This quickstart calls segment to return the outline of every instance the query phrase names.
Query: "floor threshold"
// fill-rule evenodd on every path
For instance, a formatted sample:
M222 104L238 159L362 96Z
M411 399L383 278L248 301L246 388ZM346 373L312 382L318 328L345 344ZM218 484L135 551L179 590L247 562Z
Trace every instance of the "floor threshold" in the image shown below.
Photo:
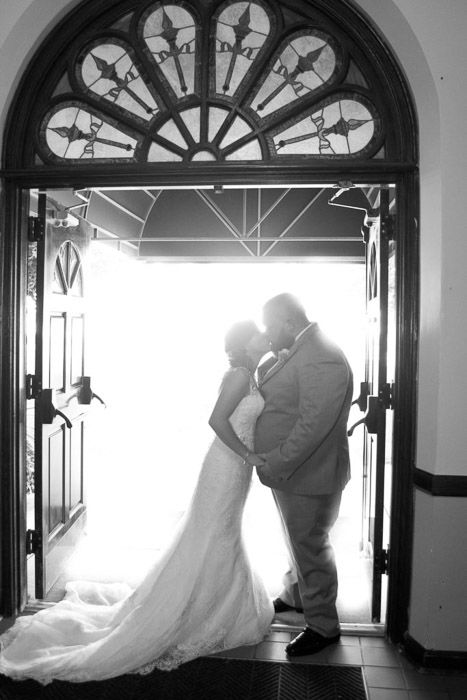
M385 625L381 623L363 624L341 623L341 635L344 636L356 636L354 635L369 637L385 637L386 632ZM298 632L303 629L303 625L277 622L276 621L271 624L271 631Z

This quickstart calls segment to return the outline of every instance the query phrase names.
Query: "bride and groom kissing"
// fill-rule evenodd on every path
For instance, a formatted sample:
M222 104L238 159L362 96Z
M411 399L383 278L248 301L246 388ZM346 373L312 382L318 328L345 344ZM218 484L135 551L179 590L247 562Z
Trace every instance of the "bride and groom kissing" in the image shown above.
M352 394L352 372L342 350L326 337L316 323L310 322L300 301L290 294L281 294L267 301L263 309L264 334L250 320L234 324L225 337L225 348L231 367L224 376L209 422L216 435L204 459L191 502L169 546L134 590L120 583L69 582L64 600L34 615L21 617L1 638L0 672L17 679L32 678L44 684L56 679L76 682L105 679L127 673L147 673L155 668L170 670L196 657L262 641L275 615L293 609L303 612L306 627L285 649L289 658L315 653L339 640L340 632L336 608L337 575L329 533L338 515L342 491L349 478L347 423ZM278 508L291 559L280 596L272 602L264 585L247 558L241 535L242 516L254 467L262 484L270 488ZM259 363L272 350L272 356Z

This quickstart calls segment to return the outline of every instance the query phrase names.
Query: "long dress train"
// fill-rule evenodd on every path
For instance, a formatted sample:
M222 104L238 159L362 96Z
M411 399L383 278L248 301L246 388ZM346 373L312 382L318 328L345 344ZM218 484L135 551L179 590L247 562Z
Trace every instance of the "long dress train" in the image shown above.
M31 678L45 684L55 679L73 681L100 680L132 672L145 673L155 668L170 670L198 656L246 644L256 644L263 639L273 618L273 606L264 585L251 567L243 545L241 532L242 516L251 481L252 470L216 436L204 460L198 482L189 507L171 544L134 591L124 584L102 584L91 582L68 583L66 597L54 606L31 616L20 617L15 624L1 639L0 672L16 679ZM252 449L255 422L265 403L253 383L250 392L239 404L230 419L236 434Z

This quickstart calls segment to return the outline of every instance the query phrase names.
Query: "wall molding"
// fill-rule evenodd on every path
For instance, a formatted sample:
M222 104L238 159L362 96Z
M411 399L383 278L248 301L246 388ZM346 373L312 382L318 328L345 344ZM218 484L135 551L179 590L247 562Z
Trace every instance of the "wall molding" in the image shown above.
M417 468L414 471L414 483L416 487L434 496L453 497L467 497L467 476L459 475L443 475L433 474Z
M467 651L450 651L444 650L426 649L407 632L404 634L403 649L408 657L418 665L426 668L449 669L463 670L467 669Z

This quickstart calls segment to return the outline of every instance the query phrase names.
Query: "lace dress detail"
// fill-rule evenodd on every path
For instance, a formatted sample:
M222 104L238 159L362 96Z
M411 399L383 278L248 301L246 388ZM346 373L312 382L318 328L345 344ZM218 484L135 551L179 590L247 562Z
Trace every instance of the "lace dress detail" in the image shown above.
M0 672L17 679L32 678L44 684L55 679L73 681L100 680L128 673L150 673L154 668L170 670L198 656L261 641L268 630L273 617L273 608L265 587L249 563L241 535L242 516L251 481L252 468L216 437L206 454L192 499L172 542L135 590L123 584L98 584L91 582L73 582L67 585L66 598L54 606L29 617L21 617L1 639ZM252 380L249 394L241 400L230 419L235 432L248 447L252 448L256 420L265 403Z

